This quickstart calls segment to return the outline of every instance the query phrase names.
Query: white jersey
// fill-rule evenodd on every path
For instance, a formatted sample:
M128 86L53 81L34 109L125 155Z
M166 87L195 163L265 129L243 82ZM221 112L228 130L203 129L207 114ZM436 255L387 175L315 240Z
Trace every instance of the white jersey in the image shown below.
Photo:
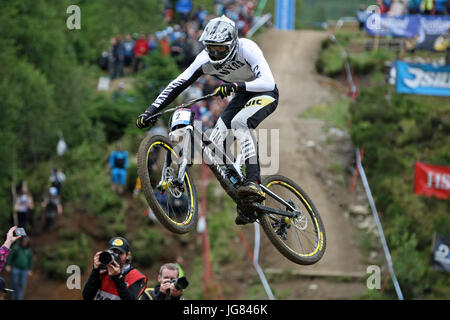
M215 65L211 63L208 54L205 50L198 54L193 63L182 73L165 88L151 106L157 110L165 107L171 103L176 97L202 75L207 74L215 77L226 82L243 82L245 86L245 90L251 92L262 92L274 90L275 86L275 82L272 73L266 60L265 59L261 50L256 43L249 39L241 38L238 41L237 51L235 57L222 65Z

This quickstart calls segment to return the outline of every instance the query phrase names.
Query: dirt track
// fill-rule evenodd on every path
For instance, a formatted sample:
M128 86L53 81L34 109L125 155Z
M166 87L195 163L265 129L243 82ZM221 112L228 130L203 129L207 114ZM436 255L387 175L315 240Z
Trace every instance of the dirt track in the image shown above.
M345 274L366 272L362 264L360 252L353 238L354 228L349 220L344 217L344 213L335 197L331 195L329 187L320 177L320 171L329 168L329 163L335 155L331 154L319 157L306 146L306 141L313 141L318 145L325 145L327 137L323 129L323 121L300 118L298 115L314 105L327 105L336 98L336 91L323 85L326 80L315 72L314 65L322 40L327 37L327 33L319 31L297 31L291 32L271 30L260 36L258 41L271 68L280 92L280 100L276 111L262 123L261 128L280 128L280 174L288 176L299 184L311 197L321 216L325 226L327 237L327 247L324 257L317 264L310 266L299 266L282 257L272 246L264 235L260 262L267 268L274 268L282 270L295 270L312 272L316 274ZM319 299L350 298L363 292L364 286L362 278L359 283L343 284L337 288L332 289L324 283L312 295L306 292L299 297ZM341 192L348 193L347 188L343 186ZM247 234L252 237L252 232Z

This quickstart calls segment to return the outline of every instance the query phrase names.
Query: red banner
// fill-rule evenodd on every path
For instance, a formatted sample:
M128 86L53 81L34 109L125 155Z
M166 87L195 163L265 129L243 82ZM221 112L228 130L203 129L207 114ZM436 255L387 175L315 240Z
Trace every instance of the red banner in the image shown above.
M415 194L424 195L429 197L434 196L440 199L446 199L450 198L450 167L432 165L416 162L415 169L415 177L414 192Z

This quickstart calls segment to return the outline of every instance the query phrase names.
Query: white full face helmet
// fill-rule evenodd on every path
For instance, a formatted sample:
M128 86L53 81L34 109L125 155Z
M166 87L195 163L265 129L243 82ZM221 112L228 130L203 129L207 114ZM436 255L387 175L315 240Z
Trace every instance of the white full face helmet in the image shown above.
M205 45L205 49L208 53L209 57L211 63L219 65L224 63L234 58L237 50L238 34L234 21L228 18L224 14L221 17L215 18L209 21L205 28L205 29L199 40Z

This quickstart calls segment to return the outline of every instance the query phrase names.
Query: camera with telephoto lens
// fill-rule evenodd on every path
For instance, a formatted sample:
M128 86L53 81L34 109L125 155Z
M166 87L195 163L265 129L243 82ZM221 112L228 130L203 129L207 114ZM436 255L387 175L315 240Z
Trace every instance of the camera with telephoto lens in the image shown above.
M189 283L186 277L182 276L184 277L179 277L181 278L171 280L171 283L173 283L175 288L180 291L181 290L183 290L188 287Z
M106 266L109 264L113 263L113 261L115 261L120 264L120 259L119 254L118 254L112 250L108 250L106 251L102 251L99 256L100 266L101 269L106 269Z

